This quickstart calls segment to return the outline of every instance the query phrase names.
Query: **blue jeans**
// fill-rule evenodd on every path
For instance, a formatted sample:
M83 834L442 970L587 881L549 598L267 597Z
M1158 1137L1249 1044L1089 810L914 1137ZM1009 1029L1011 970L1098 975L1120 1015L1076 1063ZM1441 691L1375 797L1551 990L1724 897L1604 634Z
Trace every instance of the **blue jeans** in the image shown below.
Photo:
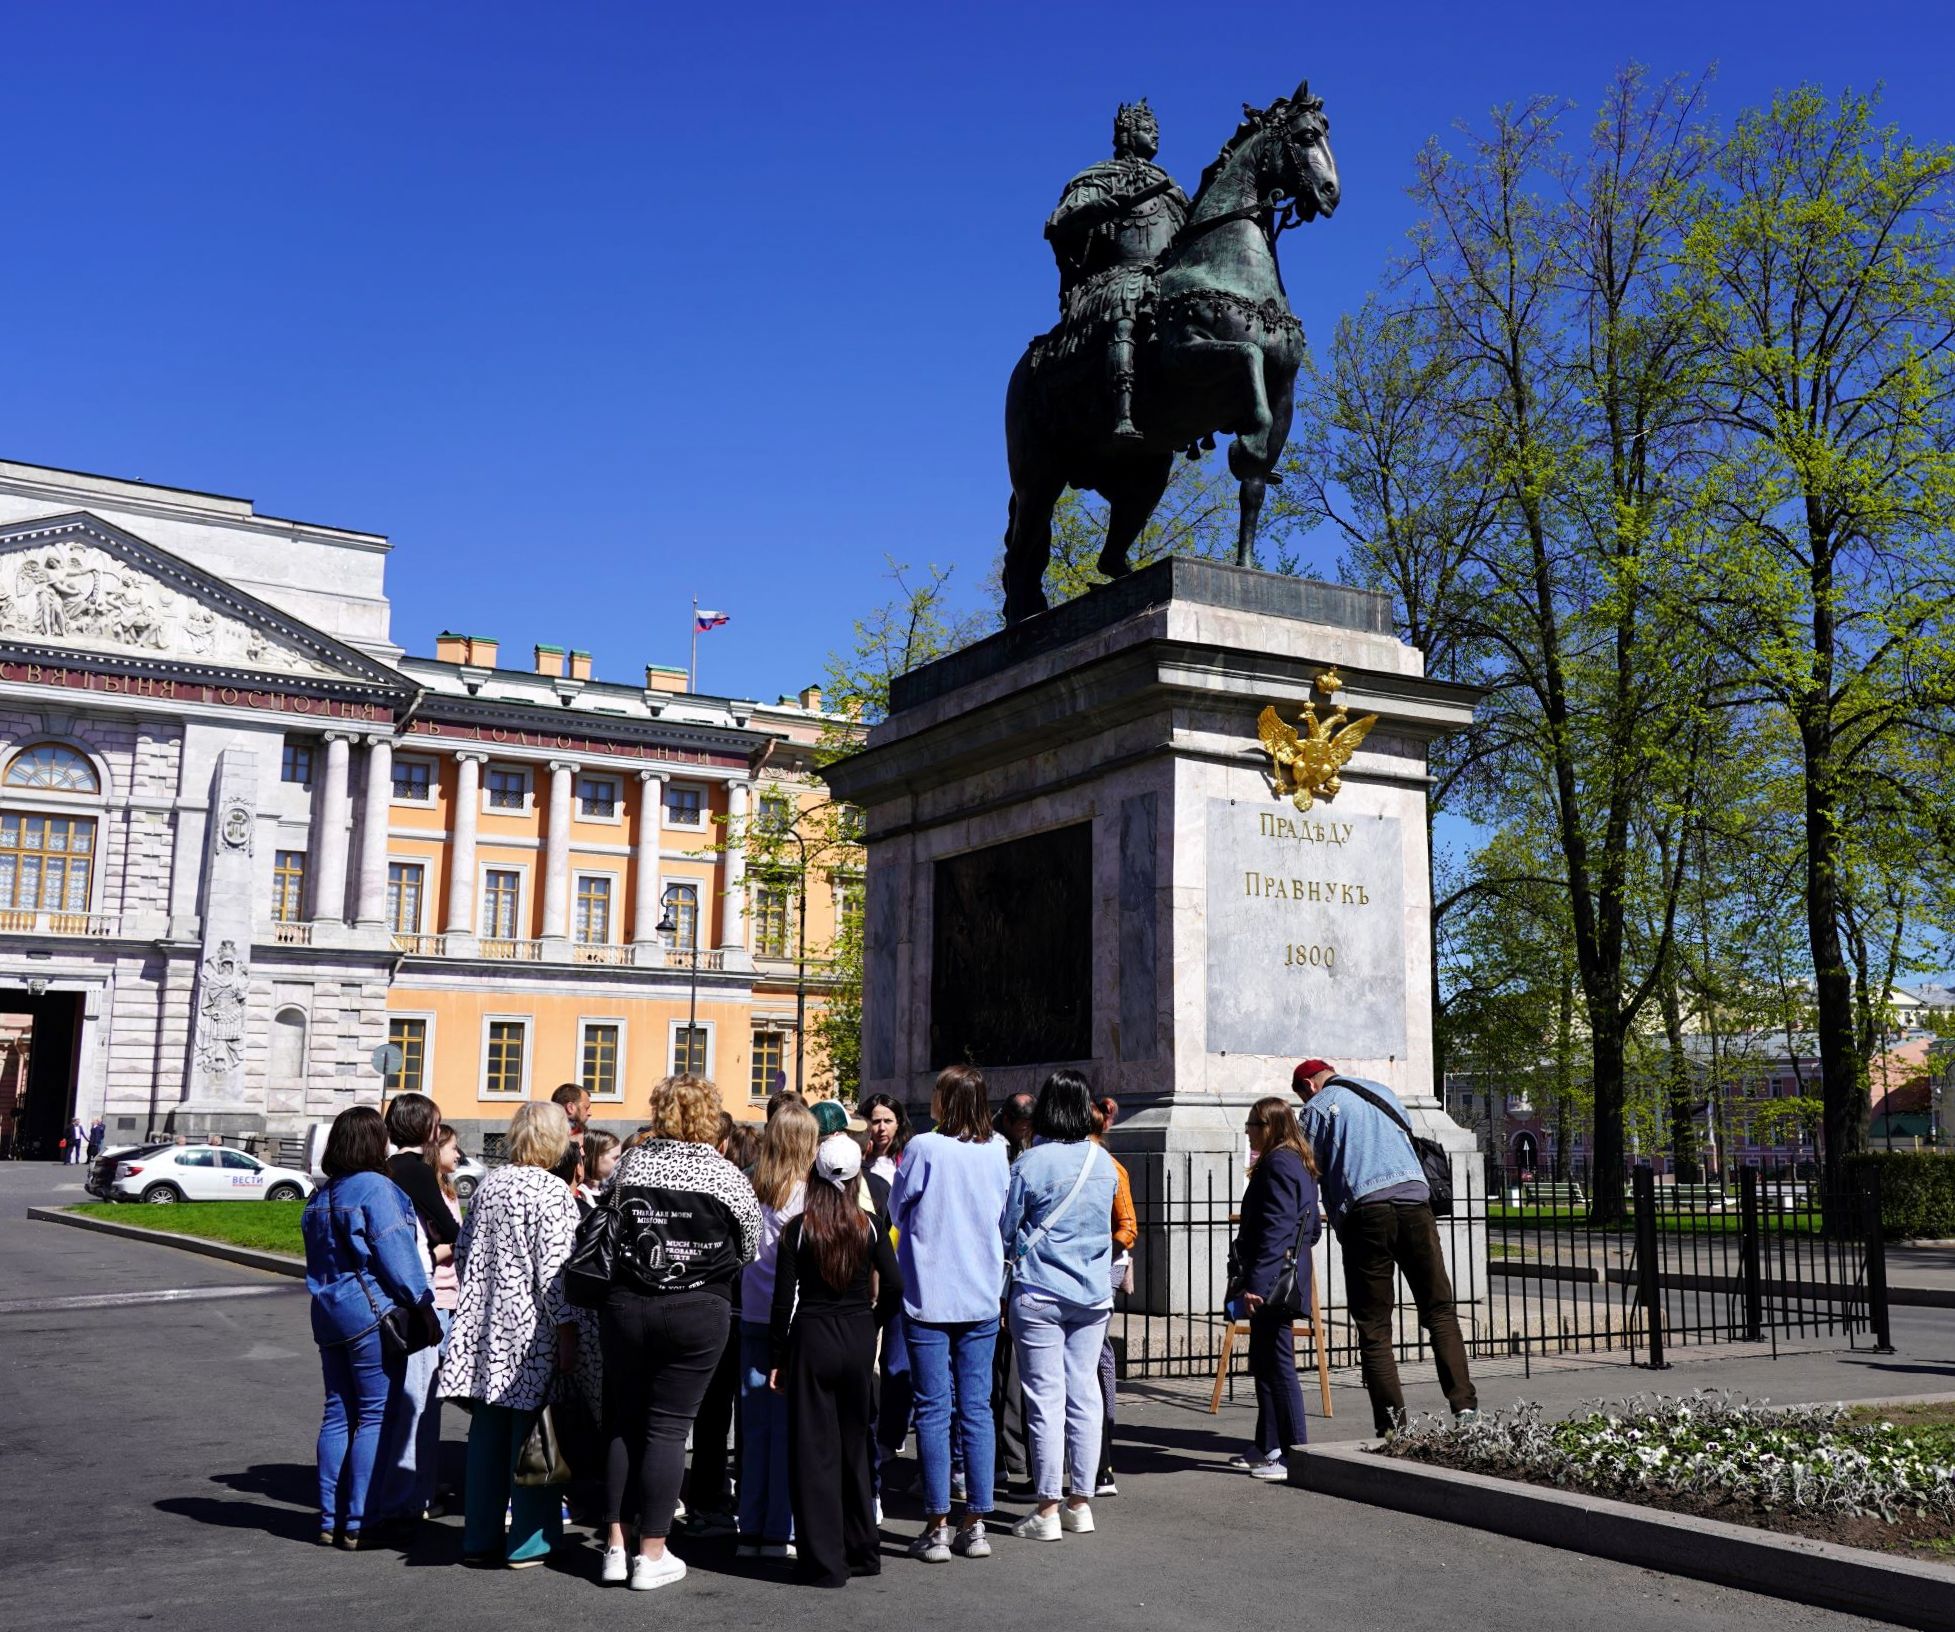
M478 1403L474 1405L469 1436L464 1501L463 1553L470 1557L491 1557L504 1549L504 1513L511 1515L506 1540L508 1560L519 1561L546 1556L562 1536L562 1486L515 1486L513 1477L516 1458L539 1412Z
M925 1516L946 1515L950 1509L950 1468L953 1415L966 1479L966 1513L976 1518L992 1511L996 1451L991 1403L992 1371L999 1324L996 1318L973 1323L937 1324L908 1320L907 1338L916 1405L916 1426Z
M444 1342L406 1357L402 1385L389 1393L383 1424L370 1505L374 1518L420 1517L433 1500L440 1439L441 1398L432 1391L435 1376L454 1312L436 1310Z
M740 1473L738 1487L738 1530L741 1541L780 1544L794 1539L789 1478L789 1434L787 1396L768 1389L771 1350L768 1325L741 1321L739 1327L740 1361Z
M1029 1288L1014 1292L1009 1315L1025 1403L1029 1459L1037 1499L1054 1502L1067 1495L1092 1496L1095 1486L1104 1421L1104 1404L1099 1381L1099 1358L1111 1310L1072 1303Z
M377 1326L356 1339L320 1348L325 1397L317 1445L321 1530L339 1529L350 1535L359 1533L365 1520L388 1397L401 1383L399 1364L387 1362Z

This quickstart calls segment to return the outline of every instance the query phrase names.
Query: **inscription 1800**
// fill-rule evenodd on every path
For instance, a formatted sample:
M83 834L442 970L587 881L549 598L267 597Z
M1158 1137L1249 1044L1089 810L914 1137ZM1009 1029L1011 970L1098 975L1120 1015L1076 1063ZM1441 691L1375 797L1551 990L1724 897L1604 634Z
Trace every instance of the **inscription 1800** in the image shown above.
M1217 1052L1375 1060L1402 1053L1405 1046L1405 975L1402 834L1397 818L1321 818L1281 814L1214 798L1209 801L1207 934L1208 1048Z

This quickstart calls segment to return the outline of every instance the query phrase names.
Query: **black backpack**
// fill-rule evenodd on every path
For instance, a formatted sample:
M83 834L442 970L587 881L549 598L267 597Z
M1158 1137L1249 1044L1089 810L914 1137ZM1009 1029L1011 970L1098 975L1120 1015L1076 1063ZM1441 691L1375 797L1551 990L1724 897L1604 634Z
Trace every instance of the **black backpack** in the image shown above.
M1388 1116L1405 1134L1410 1142L1430 1194L1430 1205L1435 1217L1448 1217L1453 1211L1453 1172L1450 1156L1440 1144L1416 1133L1408 1121L1384 1099L1351 1080L1333 1076L1329 1083L1351 1091Z

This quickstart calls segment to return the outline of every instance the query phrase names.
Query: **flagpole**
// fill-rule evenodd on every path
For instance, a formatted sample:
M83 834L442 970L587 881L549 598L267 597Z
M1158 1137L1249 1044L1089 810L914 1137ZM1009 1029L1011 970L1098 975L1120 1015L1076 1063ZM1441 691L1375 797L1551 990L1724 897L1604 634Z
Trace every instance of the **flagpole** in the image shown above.
M688 694L696 694L697 639L698 631L698 606L696 592L692 599L691 643L688 676Z

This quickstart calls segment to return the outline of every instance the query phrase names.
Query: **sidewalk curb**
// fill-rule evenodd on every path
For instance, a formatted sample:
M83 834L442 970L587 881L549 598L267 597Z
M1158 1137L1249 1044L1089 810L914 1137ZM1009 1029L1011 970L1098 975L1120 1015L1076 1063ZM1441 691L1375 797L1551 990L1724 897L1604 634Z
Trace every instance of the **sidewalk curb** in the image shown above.
M1356 1500L1571 1551L1934 1632L1955 1632L1955 1570L1949 1567L1541 1486L1376 1455L1373 1442L1301 1447L1288 1452L1289 1483L1314 1492Z
M29 1206L25 1215L31 1220L49 1222L174 1248L268 1272L300 1279L305 1277L305 1262L301 1258L71 1213L61 1207Z

